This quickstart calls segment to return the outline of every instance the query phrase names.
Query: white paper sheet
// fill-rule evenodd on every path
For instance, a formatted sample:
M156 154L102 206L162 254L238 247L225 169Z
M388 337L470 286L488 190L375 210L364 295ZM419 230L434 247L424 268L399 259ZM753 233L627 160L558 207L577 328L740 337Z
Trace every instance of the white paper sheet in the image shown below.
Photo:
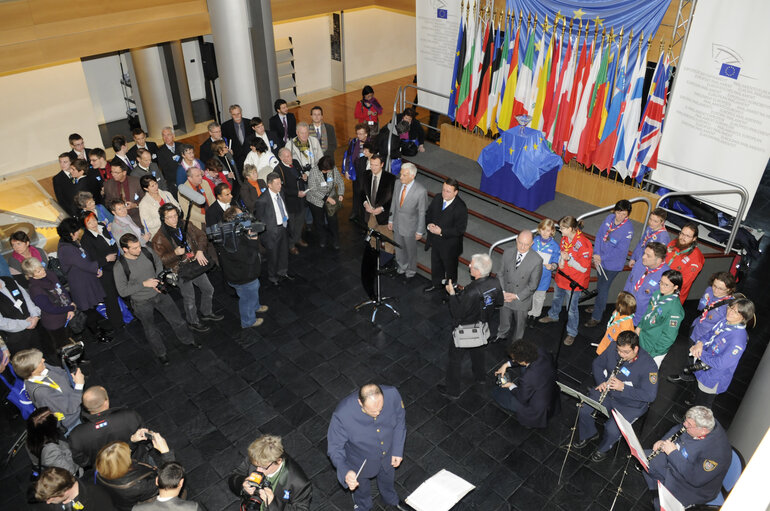
M423 483L410 495L404 501L416 511L448 511L468 493L475 488L475 486L456 475L444 469L443 469Z

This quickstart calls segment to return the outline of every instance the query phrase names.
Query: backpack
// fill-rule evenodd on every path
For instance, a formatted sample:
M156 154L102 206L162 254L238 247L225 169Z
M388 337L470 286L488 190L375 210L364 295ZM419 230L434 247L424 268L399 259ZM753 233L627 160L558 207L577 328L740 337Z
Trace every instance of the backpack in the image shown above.
M124 255L118 259L124 271L127 282L130 278L130 274L131 272L128 264L126 260ZM149 259L153 266L153 270L156 271L158 270L155 268L155 261L152 254L148 248L142 247L140 252L146 256Z

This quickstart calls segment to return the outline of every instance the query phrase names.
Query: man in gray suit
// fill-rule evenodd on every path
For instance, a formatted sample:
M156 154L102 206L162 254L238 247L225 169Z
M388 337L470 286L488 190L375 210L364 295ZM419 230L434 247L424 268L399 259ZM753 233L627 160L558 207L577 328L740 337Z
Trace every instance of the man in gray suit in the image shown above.
M388 227L394 234L394 239L401 248L396 248L395 254L398 267L397 270L398 274L404 274L407 279L413 278L417 270L417 243L425 233L425 214L427 206L427 193L423 185L415 181L417 170L413 163L403 163L400 173L401 186L395 185L391 203Z
M156 479L156 483L159 489L159 495L153 501L137 504L133 506L132 511L203 511L205 508L196 502L183 500L178 497L184 483L184 469L178 462L167 462L160 467Z
M522 339L526 324L526 316L532 305L532 297L538 286L542 273L542 258L534 251L530 250L533 243L533 236L531 232L523 229L518 236L516 243L516 249L511 248L506 250L503 255L503 265L502 270L498 275L503 289L504 303L500 313L500 321L496 341L507 339L511 326L511 318L514 317L516 326L513 341Z

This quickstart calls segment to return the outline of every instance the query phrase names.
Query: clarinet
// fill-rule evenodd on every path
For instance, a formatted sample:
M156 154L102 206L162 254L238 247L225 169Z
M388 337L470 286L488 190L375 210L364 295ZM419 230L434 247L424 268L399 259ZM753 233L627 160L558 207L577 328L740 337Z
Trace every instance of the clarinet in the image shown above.
M686 427L683 425L680 429L667 439L667 441L676 442L682 434L686 431ZM647 458L648 463L655 457L662 452L662 449L656 449L650 453L650 454Z
M620 370L620 367L624 361L622 358L619 358L617 364L610 375L607 381L608 383L611 378L616 376ZM610 389L608 384L600 395L599 400L598 398L598 403L602 403L606 397Z

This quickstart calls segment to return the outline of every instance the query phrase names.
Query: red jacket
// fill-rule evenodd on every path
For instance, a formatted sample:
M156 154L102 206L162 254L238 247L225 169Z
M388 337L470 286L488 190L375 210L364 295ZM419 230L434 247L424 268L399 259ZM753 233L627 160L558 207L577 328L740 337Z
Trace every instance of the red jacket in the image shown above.
M682 289L680 291L680 296L681 304L685 302L691 287L703 267L705 259L698 247L694 244L689 248L681 251L676 248L676 238L667 245L667 254L664 262L669 265L671 269L679 271L682 275L683 279Z
M591 242L581 231L577 231L571 243L567 236L562 236L560 243L560 251L569 253L569 258L565 261L560 260L560 270L584 287L588 288L593 250ZM555 282L559 288L570 290L570 281L557 272L555 275Z

